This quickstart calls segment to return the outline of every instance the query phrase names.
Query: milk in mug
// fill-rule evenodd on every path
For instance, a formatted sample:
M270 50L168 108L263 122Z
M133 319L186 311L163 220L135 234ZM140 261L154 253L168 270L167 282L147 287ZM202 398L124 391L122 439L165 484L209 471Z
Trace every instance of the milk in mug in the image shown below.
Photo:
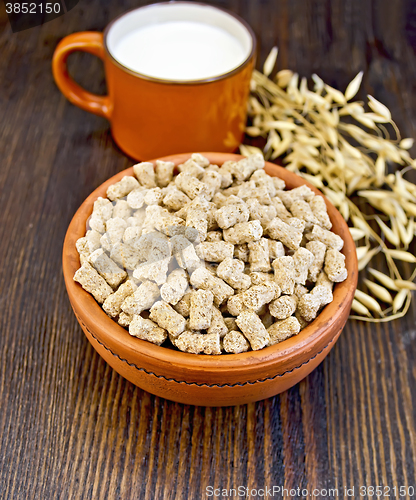
M120 63L129 69L147 76L164 80L183 81L201 80L218 76L229 72L241 65L247 57L247 51L239 40L227 31L219 27L194 21L181 21L177 20L143 26L129 32L118 40L112 49L112 55Z

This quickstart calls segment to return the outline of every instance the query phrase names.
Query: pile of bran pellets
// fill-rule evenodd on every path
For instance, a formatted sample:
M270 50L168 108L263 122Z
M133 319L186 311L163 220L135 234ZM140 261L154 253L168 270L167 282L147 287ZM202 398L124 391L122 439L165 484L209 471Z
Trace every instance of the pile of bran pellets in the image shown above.
M169 345L186 352L199 354L241 353L250 350L257 350L281 342L298 333L316 318L322 308L333 300L333 286L347 278L342 238L333 232L324 199L305 185L286 191L284 180L265 174L263 154L255 154L238 161L227 161L221 166L210 164L208 159L197 153L175 169L173 162L139 163L133 167L134 176L126 176L108 188L106 197L96 199L86 234L76 242L81 264L73 277L85 290L91 293L107 314L136 337L160 345Z
M360 280L352 308L355 313L352 318L370 322L385 322L404 316L408 311L415 286L414 280L416 276L414 238L416 234L416 186L410 179L416 167L416 162L408 152L414 142L412 138L402 138L388 108L369 94L367 110L363 101L354 101L363 77L362 71L350 82L344 93L326 84L317 74L312 75L312 90L306 79L289 70L280 70L274 78L270 77L276 64L278 49L274 47L264 63L263 72L253 71L249 104L250 125L245 132L252 137L263 137L266 141L263 153L267 160L280 160L287 169L301 176L323 192L338 209L349 225L351 234L356 243L360 274ZM255 146L241 145L241 152L246 155L260 151ZM372 263L379 260L384 257L386 273Z

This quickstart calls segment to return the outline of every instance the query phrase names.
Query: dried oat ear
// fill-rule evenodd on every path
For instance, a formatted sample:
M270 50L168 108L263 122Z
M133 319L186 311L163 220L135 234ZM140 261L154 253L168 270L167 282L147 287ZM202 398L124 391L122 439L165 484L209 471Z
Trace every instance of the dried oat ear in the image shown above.
M274 47L264 63L263 72L253 71L248 109L251 123L246 130L247 135L266 139L264 153L266 161L281 158L287 169L301 176L324 193L350 225L351 234L356 242L360 273L364 273L375 256L380 253L384 255L389 274L372 276L382 284L367 279L364 290L357 293L353 304L354 318L372 322L389 321L405 315L410 305L411 297L407 283L413 283L416 276L416 269L404 280L394 260L399 260L415 264L416 258L408 249L415 237L416 197L416 185L404 178L405 173L416 167L416 162L408 152L415 141L411 138L401 138L399 129L392 119L390 110L373 96L367 95L367 109L362 101L354 101L362 83L363 71L359 72L348 85L344 93L328 85L316 74L312 75L313 87L309 86L307 80L287 69L281 70L271 79L278 52ZM287 209L311 227L318 220L322 230L331 230L329 218L321 210L325 202L318 196L307 205L302 199L290 209L290 195L283 193L282 203L275 206L283 223L287 223ZM289 231L281 222L269 228L272 234L288 235ZM242 155L250 155L261 150L250 145L240 145ZM376 229L367 222L366 216L378 210ZM368 307L368 296L381 301L384 308ZM380 286L389 281L396 282L395 289L381 290ZM321 235L312 234L311 241L321 241L333 248ZM358 204L354 202L353 196L360 199ZM387 172L393 167L394 173ZM315 270L310 277L316 276Z

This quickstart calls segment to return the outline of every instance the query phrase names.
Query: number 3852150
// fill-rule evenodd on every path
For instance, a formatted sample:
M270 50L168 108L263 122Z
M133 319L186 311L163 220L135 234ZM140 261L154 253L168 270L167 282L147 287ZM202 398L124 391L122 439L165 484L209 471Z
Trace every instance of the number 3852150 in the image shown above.
M50 2L45 4L39 3L6 3L6 11L8 14L13 13L17 14L44 13L48 14L53 13L58 14L61 10L61 4L57 2L55 3Z

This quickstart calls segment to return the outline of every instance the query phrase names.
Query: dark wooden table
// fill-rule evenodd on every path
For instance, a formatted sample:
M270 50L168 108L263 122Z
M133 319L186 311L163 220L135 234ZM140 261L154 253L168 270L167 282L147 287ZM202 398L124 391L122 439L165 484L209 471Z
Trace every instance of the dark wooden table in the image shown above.
M317 498L344 498L344 487L355 488L353 498L371 498L360 494L359 486L380 486L394 498L399 498L399 487L415 486L416 452L415 414L416 378L416 312L414 304L405 318L387 325L369 326L350 320L337 344L322 364L305 380L282 395L255 404L224 408L189 407L154 397L132 385L107 366L87 342L70 308L61 271L61 247L68 223L83 199L108 177L132 164L113 144L106 121L70 105L56 88L51 75L51 58L58 41L67 34L82 30L102 30L112 18L142 1L127 0L107 2L81 0L73 10L43 26L12 34L2 3L0 9L0 405L0 499L206 499L207 487L260 489L267 487L339 489L339 494L316 491ZM288 67L308 76L314 71L341 90L359 70L365 70L363 97L369 92L388 105L405 136L415 137L416 115L416 2L397 0L217 0L210 3L231 9L251 23L260 41L260 63L274 44L279 45L278 69ZM72 56L70 69L82 84L95 92L106 92L102 65L90 55ZM275 491L275 498L303 498L302 492L283 493ZM250 497L261 498L261 492L252 492Z

